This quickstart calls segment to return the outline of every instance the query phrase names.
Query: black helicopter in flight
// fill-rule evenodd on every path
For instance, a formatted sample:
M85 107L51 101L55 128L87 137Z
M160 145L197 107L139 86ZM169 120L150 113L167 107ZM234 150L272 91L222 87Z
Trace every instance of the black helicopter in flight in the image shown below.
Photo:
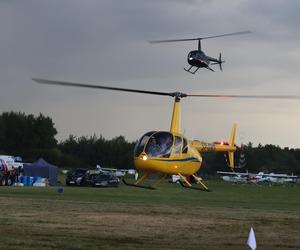
M206 55L201 48L201 40L227 36L239 35L251 33L251 31L240 31L242 32L229 33L220 35L204 37L194 38L183 39L163 40L157 40L149 41L149 43L161 43L176 42L191 41L198 40L198 50L189 51L187 59L188 63L190 66L188 69L184 68L184 70L190 73L195 74L198 70L200 68L206 68L214 72L214 70L209 66L212 65L219 64L220 69L222 72L222 65L225 61L222 60L221 52L219 55L219 58L217 59ZM196 69L192 71L192 67L196 67Z

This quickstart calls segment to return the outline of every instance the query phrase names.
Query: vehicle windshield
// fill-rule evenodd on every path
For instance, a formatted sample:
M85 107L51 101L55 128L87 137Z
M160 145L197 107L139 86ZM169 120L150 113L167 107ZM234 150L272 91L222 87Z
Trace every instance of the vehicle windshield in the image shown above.
M166 157L166 158L170 156L171 150L173 143L173 136L171 133L167 132L159 132L154 134L153 134L148 141L148 142L145 149L145 153L150 157Z
M147 132L146 134L141 137L141 138L135 146L134 151L134 156L137 157L143 152L145 145L152 134L156 132L154 131L150 131L152 132Z

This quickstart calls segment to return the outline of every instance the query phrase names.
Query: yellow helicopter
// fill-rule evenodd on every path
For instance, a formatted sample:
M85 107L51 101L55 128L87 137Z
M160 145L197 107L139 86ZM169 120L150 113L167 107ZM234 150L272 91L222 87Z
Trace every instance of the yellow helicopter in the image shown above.
M202 165L202 158L201 153L206 152L224 152L228 154L229 166L234 171L234 153L237 149L234 143L236 130L236 124L233 125L230 137L228 143L220 142L208 143L195 140L187 140L184 135L180 132L180 102L181 98L190 97L215 98L256 98L279 99L299 99L300 96L264 95L224 95L202 94L187 94L179 92L161 92L103 86L69 82L57 81L34 78L33 80L41 84L59 85L66 86L120 91L154 95L169 96L174 97L174 102L171 123L169 131L151 131L143 135L136 145L134 151L134 164L137 170L143 172L142 176L132 184L128 183L123 178L123 181L126 185L145 188L155 189L162 180L171 175L177 175L180 177L182 186L188 188L199 189L205 191L209 191L208 187L204 184L200 178L195 175ZM141 185L151 173L158 173L162 176L150 186L143 186ZM194 184L186 177L191 176L195 179L196 184Z

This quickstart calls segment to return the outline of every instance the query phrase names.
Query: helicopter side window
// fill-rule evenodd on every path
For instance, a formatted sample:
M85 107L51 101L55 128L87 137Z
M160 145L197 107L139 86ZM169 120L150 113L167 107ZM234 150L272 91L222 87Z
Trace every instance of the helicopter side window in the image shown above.
M187 153L188 151L188 144L186 139L184 138L183 137L183 142L182 153Z
M179 154L181 153L182 143L182 138L177 136L175 136L175 141L173 149L173 154Z
M145 149L145 153L150 157L163 157L167 158L170 156L171 150L173 143L173 136L171 133L167 132L159 132L154 134L153 134L148 141L148 142Z
M148 141L150 137L154 132L155 134L155 131L150 131L152 132L147 132L146 134L141 137L141 138L135 146L134 151L134 156L137 157L143 152L145 145Z

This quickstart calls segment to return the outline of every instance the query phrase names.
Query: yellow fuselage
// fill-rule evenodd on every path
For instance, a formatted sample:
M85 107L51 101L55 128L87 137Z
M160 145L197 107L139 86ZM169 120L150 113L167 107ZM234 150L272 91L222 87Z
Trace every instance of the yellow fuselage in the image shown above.
M183 175L191 175L195 173L200 169L202 162L202 158L199 152L190 145L189 144L187 153L175 154L171 154L169 158L153 157L148 157L144 151L140 156L134 158L135 167L139 170L143 172L157 172L170 175L177 174L179 173Z
M202 158L198 150L193 146L191 141L189 141L181 134L176 132L160 131L156 131L154 132L150 132L145 134L136 145L134 162L135 166L139 171L146 172L157 172L170 175L174 174L191 175L195 173L200 169L202 162Z

